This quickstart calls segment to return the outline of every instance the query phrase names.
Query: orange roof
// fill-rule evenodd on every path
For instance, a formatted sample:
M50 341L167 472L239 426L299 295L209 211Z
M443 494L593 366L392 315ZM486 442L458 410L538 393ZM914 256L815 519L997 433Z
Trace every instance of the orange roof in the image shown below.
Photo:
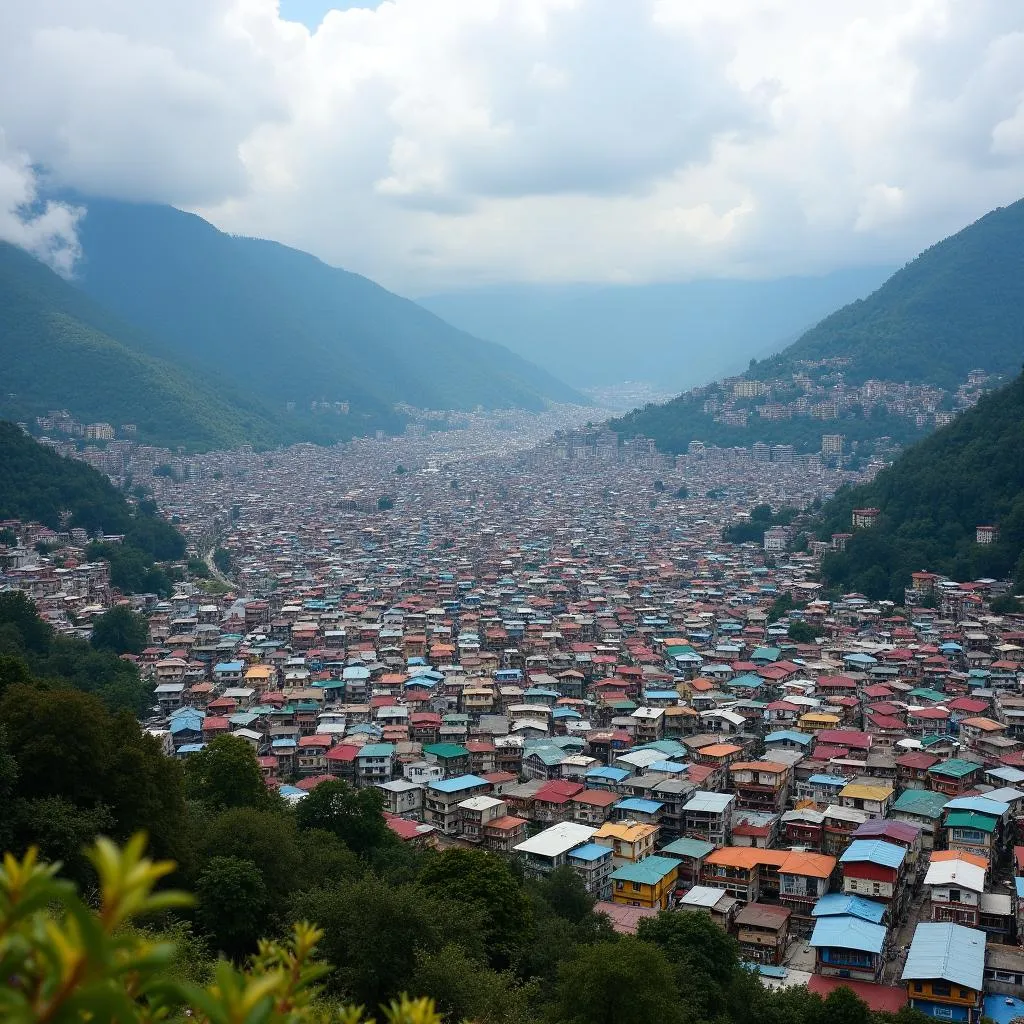
M831 876L836 866L836 858L827 855L807 852L790 852L785 862L779 869L779 873L796 874L820 878L827 878Z
M722 743L716 743L702 747L698 750L699 755L709 755L715 757L727 756L736 753L741 752L743 748L732 744Z
M729 867L744 868L749 870L762 865L771 865L780 867L790 855L788 851L783 851L746 847L724 847L712 852L704 863Z
M956 860L960 860L982 868L987 871L989 867L989 863L987 859L978 855L959 850L941 850L932 852L930 860L932 863Z

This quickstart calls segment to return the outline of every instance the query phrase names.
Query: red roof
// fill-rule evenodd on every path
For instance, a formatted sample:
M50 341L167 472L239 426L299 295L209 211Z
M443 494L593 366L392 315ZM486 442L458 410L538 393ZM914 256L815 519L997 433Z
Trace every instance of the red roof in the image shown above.
M861 999L871 1011L895 1013L907 1004L907 994L906 989L841 978L831 978L813 973L808 981L807 990L824 998L837 988L846 987Z
M298 789L308 792L314 789L323 782L336 781L336 777L329 774L323 774L301 779L295 784Z
M822 730L816 733L819 743L832 744L866 750L870 748L872 743L871 737L866 733L855 730Z
M564 803L584 790L583 785L565 780L553 780L546 783L538 789L535 795L535 801L559 804Z

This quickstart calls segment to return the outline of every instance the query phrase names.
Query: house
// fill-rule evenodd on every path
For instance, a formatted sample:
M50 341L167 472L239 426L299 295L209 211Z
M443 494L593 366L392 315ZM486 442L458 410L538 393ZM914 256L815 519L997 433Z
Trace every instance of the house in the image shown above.
M775 965L781 964L787 947L791 912L788 908L757 903L749 903L738 911L734 919L741 954L747 962Z
M1008 818L1009 808L1006 804L981 797L961 797L947 802L944 811L944 829L947 847L952 850L965 850L986 858L991 862L1000 849L1003 823Z
M736 808L778 813L783 810L788 796L790 769L788 764L767 761L733 761L728 768L729 784L736 797Z
M384 743L376 743L363 746L356 755L356 785L367 786L392 778L395 749L394 744Z
M385 804L385 809L394 815L400 817L414 818L418 820L422 818L424 790L422 786L404 779L396 779L378 783L377 788L383 793Z
M605 790L585 789L570 798L572 820L599 828L611 815L611 809L618 801L618 794Z
M978 927L981 913L980 900L985 887L986 869L971 854L963 858L934 860L930 863L924 881L930 900L930 920L936 922L951 922L974 928Z
M909 876L913 877L917 870L922 850L922 829L920 825L904 821L876 818L872 818L860 825L853 834L853 840L867 839L881 839L902 847L907 851L907 856L905 868Z
M590 842L594 836L596 829L574 822L561 822L514 846L514 851L522 860L524 870L528 875L543 876L568 863L568 856L570 852Z
M936 835L938 835L947 798L944 794L930 790L916 789L907 789L892 805L892 818L919 825L921 829L922 850L927 851L934 848Z
M725 931L732 932L735 915L740 908L740 903L733 896L723 889L699 885L693 887L677 901L677 911L692 911L708 913L714 922Z
M598 829L593 831L593 841L608 848L613 851L613 863L616 868L645 859L654 853L655 843L659 830L657 825L632 821L606 822Z
M426 822L447 835L458 835L461 820L460 803L473 796L486 795L491 785L483 778L471 774L454 778L433 781L426 784L424 799L424 817Z
M815 951L815 972L827 976L870 982L879 981L888 929L884 925L846 914L817 917L809 944Z
M901 846L882 840L854 840L839 859L843 876L842 892L853 895L859 895L890 905L892 920L898 918L903 905L907 880L905 870L907 851Z
M598 900L611 899L612 893L613 851L606 846L594 842L590 842L571 851L568 856L568 863L581 879L588 894Z
M451 777L468 773L470 769L470 753L468 749L460 744L450 743L435 743L423 747L423 756L428 761L435 762L441 766L445 777Z
M917 925L901 978L906 983L910 1006L928 1016L973 1024L980 1023L985 969L985 936L983 932L953 923L925 923Z
M881 784L871 784L858 781L854 781L847 784L841 791L839 795L839 802L841 806L862 810L873 816L884 817L888 812L894 797L894 792L892 786Z
M824 813L822 837L822 852L832 856L840 856L852 841L852 837L857 828L870 818L870 812L834 804L826 808Z
M511 854L516 846L526 840L528 823L527 819L511 815L505 816L490 820L483 828L485 847L493 852L505 854Z
M585 790L582 784L565 780L557 779L543 783L534 795L533 802L533 819L540 824L553 824L557 822L572 819L574 807L571 800Z
M619 904L664 909L668 908L678 871L678 860L661 856L649 856L638 862L626 864L614 870L611 875L612 891L612 902Z
M684 837L674 840L659 851L660 855L673 858L679 861L679 869L677 877L677 885L681 888L689 888L699 883L705 859L716 849L712 844L700 840Z
M930 789L946 794L949 797L956 797L974 787L983 778L984 764L957 758L953 758L936 764L927 770Z
M778 868L779 884L779 902L793 910L794 918L808 923L813 908L828 891L836 868L836 858L827 855L808 852L792 851Z
M701 839L721 848L727 843L730 834L732 810L735 799L735 795L697 790L683 808L683 826L686 836Z

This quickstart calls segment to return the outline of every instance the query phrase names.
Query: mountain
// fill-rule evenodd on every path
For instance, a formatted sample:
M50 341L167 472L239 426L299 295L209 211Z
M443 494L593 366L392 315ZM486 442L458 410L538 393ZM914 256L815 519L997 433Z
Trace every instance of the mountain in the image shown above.
M628 436L651 436L663 450L681 452L694 440L714 445L791 444L801 451L817 451L823 434L843 434L849 451L856 443L862 456L881 439L901 444L917 439L956 411L970 405L980 392L1016 372L1024 358L1024 200L996 211L927 250L887 280L877 291L827 317L779 354L752 365L739 379L692 390L665 404L648 406L611 422L612 429Z
M209 383L202 374L147 354L138 331L118 320L41 263L13 245L0 242L0 354L4 367L0 415L28 421L53 409L66 409L81 422L108 422L118 428L123 424L136 424L140 441L174 446L199 447L228 446L248 442L258 445L278 441L288 433L283 425L274 425L272 413L250 400L232 396L229 389Z
M867 298L848 305L821 321L781 354L758 365L753 375L762 380L791 371L799 362L840 358L849 362L843 368L845 380L856 383L875 378L932 384L953 389L976 367L993 374L1015 374L1024 358L1024 199L1007 207L996 209L954 235L925 250Z
M890 598L900 603L912 572L922 570L940 573L961 581L987 577L998 578L1014 577L1018 585L1024 584L1024 375L980 400L977 405L908 450L869 484L841 490L822 508L814 528L819 537L826 541L835 533L854 533L844 551L826 555L821 566L824 578L832 587L862 592L872 599ZM853 508L879 508L881 515L873 527L851 531ZM995 544L976 544L976 526L997 525L1000 534Z
M170 591L165 574L153 570L153 562L181 559L185 552L184 540L175 528L158 515L154 504L144 500L134 508L106 476L85 463L68 459L28 436L12 422L0 421L0 518L39 522L55 530L81 527L90 534L123 534L122 543L95 545L89 557L105 557L111 562L111 581L126 592L149 589Z
M164 206L84 198L86 213L79 228L83 254L76 283L92 298L160 340L153 354L206 367L277 410L294 409L297 415L316 403L336 417L341 431L347 418L365 420L366 426L394 425L396 402L430 408L518 407L538 409L549 401L581 401L571 388L504 348L458 330L411 301L396 296L364 277L328 266L310 255L274 242L226 235L198 217Z
M790 277L769 281L711 280L643 285L501 285L430 295L416 301L459 328L504 345L577 387L607 386L629 380L655 382L664 390L685 388L746 368L751 357L761 358L777 351L838 306L870 293L891 273L891 268L867 267L839 271L818 277Z

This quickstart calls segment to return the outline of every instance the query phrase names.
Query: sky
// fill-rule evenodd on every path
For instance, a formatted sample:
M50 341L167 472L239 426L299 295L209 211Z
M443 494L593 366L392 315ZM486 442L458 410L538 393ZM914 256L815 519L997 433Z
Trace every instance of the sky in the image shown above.
M845 266L900 262L990 210L1024 196L1024 4L1013 0L439 0L387 0L374 4L310 0L36 0L0 8L0 234L74 273L78 209L38 200L50 185L125 199L165 202L200 213L227 231L276 238L411 295L497 282L635 282L822 273Z

